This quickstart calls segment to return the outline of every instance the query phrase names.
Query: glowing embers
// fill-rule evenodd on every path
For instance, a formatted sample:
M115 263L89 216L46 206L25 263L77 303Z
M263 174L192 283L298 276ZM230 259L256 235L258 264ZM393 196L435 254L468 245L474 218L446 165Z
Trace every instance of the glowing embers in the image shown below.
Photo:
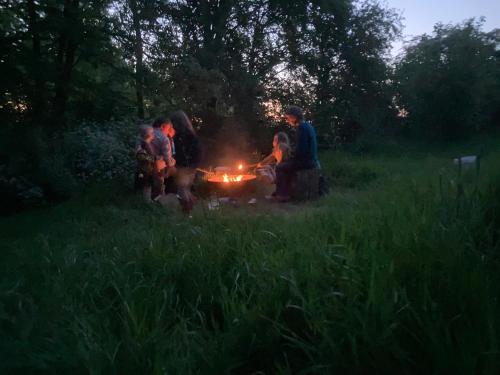
M226 174L224 174L223 177L223 182L225 183L234 182L238 182L242 181L243 177L242 175L234 176L230 176Z
M215 168L215 173L211 173L207 175L207 181L217 183L221 183L225 186L240 185L245 182L256 179L256 175L254 174L247 173L247 168L244 163L240 162L233 168L224 166L220 166Z
M253 180L257 177L256 176L251 174L234 175L225 173L222 175L214 175L209 177L208 180L210 182L217 182L227 184L234 183L238 183Z

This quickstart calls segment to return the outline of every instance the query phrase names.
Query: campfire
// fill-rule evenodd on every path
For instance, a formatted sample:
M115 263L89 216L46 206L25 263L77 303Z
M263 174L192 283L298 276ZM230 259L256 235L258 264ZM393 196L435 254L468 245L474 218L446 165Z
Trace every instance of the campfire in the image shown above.
M234 176L230 176L226 174L224 174L223 177L223 182L225 183L234 182L238 182L242 181L243 176L241 175Z
M254 193L256 188L255 182L257 177L253 170L256 165L257 164L249 165L240 162L233 167L225 166L219 166L213 169L207 170L198 170L204 173L204 180L208 183L205 188L207 193L216 200L215 207L224 200L233 204L244 197Z
M225 167L220 167L216 168L216 172L208 176L207 180L210 182L227 184L229 185L238 184L252 180L253 180L257 177L254 174L244 173L244 168L243 164L239 164L237 168L232 170L231 168Z

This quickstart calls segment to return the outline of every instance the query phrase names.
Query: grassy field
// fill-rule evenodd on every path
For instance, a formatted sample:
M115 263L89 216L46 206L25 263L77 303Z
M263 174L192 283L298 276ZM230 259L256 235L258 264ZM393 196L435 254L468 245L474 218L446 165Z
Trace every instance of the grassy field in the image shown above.
M332 181L331 194L317 202L282 211L265 206L209 211L200 206L191 219L161 208L144 205L123 187L97 186L84 195L57 206L0 219L1 249L0 278L0 372L14 373L129 374L315 374L320 373L401 374L498 374L500 370L500 307L499 303L500 181L500 138L489 138L443 148L422 145L386 144L368 149L367 153L331 152L322 154L322 165ZM459 170L451 161L454 156L482 152L480 168Z

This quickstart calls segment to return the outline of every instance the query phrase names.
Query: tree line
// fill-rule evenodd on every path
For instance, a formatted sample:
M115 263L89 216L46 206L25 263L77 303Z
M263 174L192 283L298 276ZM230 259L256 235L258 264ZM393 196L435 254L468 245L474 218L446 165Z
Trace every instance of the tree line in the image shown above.
M16 1L1 1L0 72L2 76L2 89L0 93L0 115L3 123L35 122L48 128L61 129L84 118L100 120L135 115L141 120L175 108L185 108L207 132L224 116L232 116L252 128L272 120L274 112L292 101L305 107L319 128L325 142L348 142L365 132L401 126L401 122L411 123L413 127L444 136L456 135L470 128L483 128L498 119L499 73L499 31L484 33L480 23L472 20L457 26L437 25L433 34L417 38L394 65L389 54L391 43L401 35L401 19L397 12L373 0L301 0L292 2L280 0L251 0L242 2L233 0L74 0Z

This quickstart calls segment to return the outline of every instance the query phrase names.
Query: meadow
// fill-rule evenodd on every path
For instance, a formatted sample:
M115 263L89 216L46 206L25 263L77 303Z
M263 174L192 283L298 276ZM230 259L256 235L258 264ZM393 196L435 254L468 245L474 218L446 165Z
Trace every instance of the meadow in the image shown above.
M155 206L145 205L124 186L99 185L72 199L58 205L0 218L0 369L2 373L141 374L320 374L325 373L394 374L498 374L500 370L499 248L500 244L500 137L489 137L446 146L389 142L362 150L326 151L320 157L331 184L329 196L282 211L268 205L211 211L200 204L192 218ZM452 163L454 156L481 153L480 165L462 169Z

